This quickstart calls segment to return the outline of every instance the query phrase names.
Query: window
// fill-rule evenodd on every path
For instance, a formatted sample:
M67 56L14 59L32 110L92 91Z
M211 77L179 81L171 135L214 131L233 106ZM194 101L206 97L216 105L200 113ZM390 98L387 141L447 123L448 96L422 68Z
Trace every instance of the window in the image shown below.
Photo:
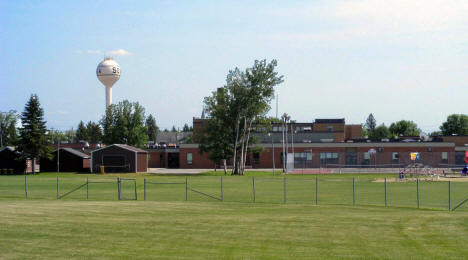
M328 132L333 132L333 126L328 126Z
M191 153L187 153L187 158L186 158L188 166L189 165L191 165L193 161L192 162L193 158L193 154Z
M255 164L259 164L259 156L260 154L256 152L257 153L253 153L253 163Z
M448 152L442 152L441 155L442 163L448 163Z
M363 156L364 160L370 160L370 153L368 152L364 152Z
M447 152L443 152L441 153L442 159L443 160L447 160L448 158L448 153Z
M338 153L328 152L324 152L326 153L320 153L320 160L321 164L338 164L339 160L338 159Z

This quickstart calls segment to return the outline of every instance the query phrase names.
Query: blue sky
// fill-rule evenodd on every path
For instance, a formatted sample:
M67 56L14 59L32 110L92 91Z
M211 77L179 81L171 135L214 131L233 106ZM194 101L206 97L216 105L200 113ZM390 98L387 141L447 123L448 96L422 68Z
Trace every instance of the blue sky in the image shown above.
M328 0L324 1L0 1L0 48L2 55L0 62L0 111L16 110L21 112L31 93L37 93L44 108L48 126L64 130L76 127L79 121L99 120L103 115L105 103L104 88L96 78L95 68L106 54L113 56L121 66L122 76L113 89L113 103L126 99L140 102L157 120L158 125L164 128L191 123L192 116L200 116L203 98L223 84L228 70L237 67L244 68L252 65L255 59L278 59L278 72L285 76L285 82L276 88L279 95L279 114L286 112L299 121L311 121L315 118L345 118L347 123L363 123L369 113L373 113L379 123L389 124L400 119L414 120L425 132L435 131L450 113L468 113L468 1L436 0L416 1L398 0L387 1L371 0L341 1ZM275 102L270 113L275 114Z

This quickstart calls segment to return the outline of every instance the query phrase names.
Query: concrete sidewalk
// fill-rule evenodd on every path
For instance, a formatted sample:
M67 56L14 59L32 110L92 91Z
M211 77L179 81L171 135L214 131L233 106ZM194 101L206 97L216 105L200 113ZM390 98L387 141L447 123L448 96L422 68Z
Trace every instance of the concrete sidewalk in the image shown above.
M212 171L214 169L178 169L160 168L148 168L148 173L160 174L177 175L185 175L189 174L194 175L204 172L208 171Z
M195 175L203 172L214 171L214 169L181 169L173 168L175 169L165 168L148 168L148 173L160 174L177 175L185 175L190 174ZM272 169L246 169L246 171L268 171L272 172ZM216 170L221 172L224 170L219 168ZM281 171L281 169L276 169L277 172ZM229 172L232 169L228 169Z

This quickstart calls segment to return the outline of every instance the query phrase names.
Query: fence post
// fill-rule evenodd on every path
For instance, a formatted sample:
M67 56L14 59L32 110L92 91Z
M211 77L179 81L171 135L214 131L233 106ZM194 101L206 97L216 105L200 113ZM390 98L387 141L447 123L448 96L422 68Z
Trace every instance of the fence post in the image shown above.
M86 181L86 198L88 201L89 195L89 181L87 176Z
M353 187L353 206L355 206L355 178L354 176L352 181Z
M117 179L118 189L118 200L121 200L121 184L120 175Z
M255 185L255 179L253 175L252 179L252 183L253 187L252 185L253 189L253 201L255 204L256 200Z
M315 204L318 205L318 176L316 176L316 180L315 185L316 183L315 188Z
M57 199L59 199L59 178L57 175L57 189L56 187L57 191Z
M420 206L419 190L419 178L417 178L417 183L416 181L417 187L417 208L421 207Z
M28 198L28 194L27 181L27 175L25 175L25 197Z
M138 200L137 190L136 179L136 177L134 181L134 186L135 200Z
M221 176L220 180L221 194L221 201L223 201L223 177Z
M385 207L387 207L387 182L385 177L384 180L384 184L385 198Z
M448 197L448 208L450 212L451 208L451 183L449 180L448 185L448 194L449 192Z
M144 200L146 200L146 178L144 178Z
M187 202L188 198L188 176L186 176L185 181L185 199Z
M287 197L286 182L286 178L284 175L283 184L283 192L284 194L283 193L284 200L285 205L287 201Z

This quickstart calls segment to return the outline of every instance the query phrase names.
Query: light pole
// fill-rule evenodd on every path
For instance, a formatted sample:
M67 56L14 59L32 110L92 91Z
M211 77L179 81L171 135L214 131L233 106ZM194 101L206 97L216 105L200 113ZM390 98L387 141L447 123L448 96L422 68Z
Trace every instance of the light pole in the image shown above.
M59 169L60 155L60 136L57 136L57 148L58 146L57 151L57 173L59 173L60 167Z
M272 133L268 133L268 136L271 136L272 152L272 157L273 173L275 177L275 161L274 148L273 135Z
M294 133L296 132L295 128L294 130L291 122L291 144L293 157L293 167L295 167L295 159L294 144ZM290 121L292 122L294 121Z

